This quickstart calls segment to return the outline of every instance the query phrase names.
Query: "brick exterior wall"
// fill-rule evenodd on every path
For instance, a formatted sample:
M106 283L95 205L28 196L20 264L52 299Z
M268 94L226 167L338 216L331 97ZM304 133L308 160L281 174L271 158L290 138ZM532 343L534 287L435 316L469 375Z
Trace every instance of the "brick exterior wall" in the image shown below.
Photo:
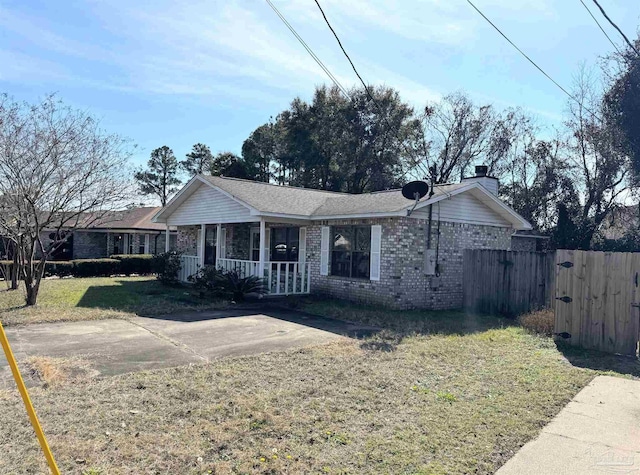
M109 257L110 254L107 239L107 233L101 232L92 232L76 231L73 236L73 259L88 259Z
M307 226L306 258L310 265L312 293L369 304L401 309L421 308L430 309L453 309L462 307L463 255L465 249L510 249L513 228L508 228L448 222L434 222L432 229L432 249L438 248L438 276L427 276L424 271L428 221L403 217L389 218L346 220L333 220ZM358 225L369 225L380 224L382 228L380 281L333 276L320 276L321 226ZM226 256L232 259L249 259L250 245L250 230L254 223L223 225L227 231ZM200 226L179 226L177 243L178 249L189 255L197 255L197 231ZM279 224L267 226L267 232Z
M381 262L380 281L320 275L320 257L321 225L307 226L307 258L311 265L311 292L364 303L403 309L417 308L436 309L452 309L462 307L462 271L464 249L509 249L513 229L446 222L440 222L439 263L439 276L428 276L424 275L424 250L426 246L427 221L401 217L394 218L355 220L335 220L323 222L322 226L382 224ZM438 244L438 225L435 221L432 228L432 249Z
M197 238L198 230L201 226L179 226L177 236L176 250L182 252L183 254L195 256L197 255L197 246L198 248Z
M231 259L250 260L250 228L256 226L256 224L246 223L240 223L242 224L225 225L226 231L226 258Z

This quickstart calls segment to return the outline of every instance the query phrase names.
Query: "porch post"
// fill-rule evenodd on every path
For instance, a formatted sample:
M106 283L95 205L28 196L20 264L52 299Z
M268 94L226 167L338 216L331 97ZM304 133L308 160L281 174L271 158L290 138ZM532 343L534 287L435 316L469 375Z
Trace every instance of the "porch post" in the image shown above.
M222 235L222 224L218 223L217 225L216 234L216 266L219 266L219 260L221 256L221 247L222 241L221 243Z
M260 219L260 231L259 254L258 277L262 279L264 277L265 261L265 257L266 251L265 253L266 237L266 225L265 221L262 216Z
M201 223L200 234L200 241L198 245L198 258L199 266L203 269L205 262L205 256L206 234L206 225Z
M170 250L170 228L168 222L166 225L166 233L165 248L165 252L169 252Z

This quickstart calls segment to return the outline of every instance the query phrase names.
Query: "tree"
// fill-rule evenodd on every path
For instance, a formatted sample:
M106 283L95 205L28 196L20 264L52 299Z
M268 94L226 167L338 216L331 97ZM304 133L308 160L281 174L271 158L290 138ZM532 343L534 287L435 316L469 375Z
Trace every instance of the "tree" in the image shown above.
M107 133L100 129L98 122L87 113L65 106L53 96L49 96L40 103L32 105L14 101L5 95L0 98L0 235L12 243L26 291L26 305L31 306L36 304L46 261L65 241L64 237L78 227L86 227L104 218L105 214L123 205L130 196L127 162L130 155L129 143L119 136ZM61 238L48 240L49 233Z
M241 157L239 157L231 152L222 152L217 154L213 160L209 169L210 174L216 176L221 176L248 179L249 175L246 164Z
M418 116L412 139L410 164L414 175L431 179L436 183L445 183L459 180L469 173L472 165L476 162L482 162L487 165L491 174L510 145L509 134L511 130L490 105L475 105L467 95L460 91L443 97L441 100L427 104L422 113Z
M620 133L616 145L630 155L636 180L640 177L640 63L637 53L628 47L622 53L609 56L607 64L613 68L613 72L609 73L610 81L604 99L603 115L609 122L617 127ZM635 41L636 49L640 48L640 38Z
M566 142L570 179L579 192L579 205L568 209L569 217L575 226L577 236L575 240L578 249L589 249L594 236L607 216L620 204L620 197L629 187L630 158L625 149L619 147L620 141L620 130L617 124L605 114L606 103L601 89L588 71L582 69L577 76L573 96L577 99L569 102L569 117L566 123Z
M191 153L186 154L186 159L180 162L180 167L188 173L190 177L208 172L212 167L213 161L214 159L209 147L201 143L193 145Z
M274 160L275 144L275 138L272 123L267 123L255 129L244 142L242 146L242 157L246 165L250 179L263 182L269 182L271 177L271 173L270 169L272 161Z
M413 109L402 102L397 91L390 88L369 86L369 90L375 101L371 100L364 88L352 89L347 98L335 87L330 88L323 86L317 88L311 104L297 97L291 103L289 108L277 115L276 119L256 129L243 145L242 154L250 172L254 170L261 181L274 179L277 183L330 190L357 193L380 190L398 186L403 179L407 131L412 122Z
M177 177L178 169L178 162L172 150L167 146L163 146L152 151L147 166L148 170L139 170L133 175L138 184L142 195L156 195L160 200L163 207L166 206L169 196L176 192L181 182Z

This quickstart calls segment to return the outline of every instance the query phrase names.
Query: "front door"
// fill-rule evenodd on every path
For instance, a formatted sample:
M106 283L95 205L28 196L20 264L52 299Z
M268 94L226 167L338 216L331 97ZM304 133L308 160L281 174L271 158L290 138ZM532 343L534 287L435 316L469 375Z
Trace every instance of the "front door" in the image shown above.
M250 259L256 262L260 260L260 228L251 228L250 235Z

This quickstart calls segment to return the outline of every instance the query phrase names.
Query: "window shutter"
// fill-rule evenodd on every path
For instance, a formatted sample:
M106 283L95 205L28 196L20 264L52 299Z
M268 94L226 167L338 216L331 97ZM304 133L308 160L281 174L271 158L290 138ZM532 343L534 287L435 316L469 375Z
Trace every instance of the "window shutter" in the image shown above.
M263 261L266 263L270 262L270 249L271 251L270 244L271 228L266 228L265 231L265 246L264 250Z
M306 263L306 227L299 227L299 240L298 255L298 259L299 263Z
M324 276L328 275L329 259L329 250L330 230L330 226L322 226L321 231L321 238L320 261L320 274Z
M370 280L379 281L380 279L381 246L382 229L382 225L371 225L371 241L370 264Z
M221 232L220 245L220 258L226 258L226 238L227 230L226 228L222 228Z

